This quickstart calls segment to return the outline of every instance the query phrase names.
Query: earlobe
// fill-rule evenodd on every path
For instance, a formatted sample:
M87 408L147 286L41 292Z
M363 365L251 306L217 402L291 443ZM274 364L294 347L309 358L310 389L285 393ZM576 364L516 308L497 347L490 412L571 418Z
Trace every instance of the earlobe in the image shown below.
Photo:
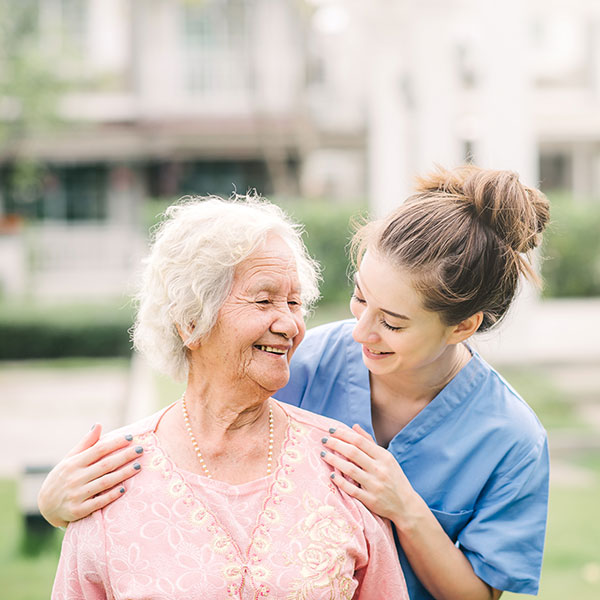
M453 329L447 343L454 344L464 341L474 334L480 328L483 318L483 313L480 311L457 324Z
M190 342L189 341L186 345L186 341L194 330L196 325L192 322L189 326L189 331L183 331L181 324L175 324L178 333L183 342L188 349L193 350L197 349L200 345L200 341Z

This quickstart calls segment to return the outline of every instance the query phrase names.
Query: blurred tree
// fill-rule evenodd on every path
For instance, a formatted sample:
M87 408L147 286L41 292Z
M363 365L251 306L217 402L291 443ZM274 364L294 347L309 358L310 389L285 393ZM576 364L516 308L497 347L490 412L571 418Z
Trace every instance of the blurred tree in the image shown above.
M549 195L551 202L551 211L552 221L548 231L544 234L544 260L542 264L542 273L545 284L544 297L600 297L600 207L597 202L574 201L568 194L554 193Z
M57 62L49 49L43 47L40 26L40 0L0 0L0 161L9 168L3 169L5 180L0 187L0 213L2 213L2 189L10 189L15 203L23 214L30 214L28 207L39 197L44 168L41 162L23 152L23 142L34 134L56 127L60 122L56 110L59 97L66 89L67 83L57 70Z

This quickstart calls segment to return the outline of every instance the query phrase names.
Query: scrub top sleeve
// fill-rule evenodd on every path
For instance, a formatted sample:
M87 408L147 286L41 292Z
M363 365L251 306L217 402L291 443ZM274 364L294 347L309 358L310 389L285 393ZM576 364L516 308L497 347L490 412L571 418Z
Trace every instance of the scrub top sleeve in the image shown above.
M484 490L477 503L473 517L458 536L459 546L471 563L476 574L493 588L517 593L536 594L538 590L544 544L548 497L549 463L547 439L544 433L536 445L511 467L498 473Z

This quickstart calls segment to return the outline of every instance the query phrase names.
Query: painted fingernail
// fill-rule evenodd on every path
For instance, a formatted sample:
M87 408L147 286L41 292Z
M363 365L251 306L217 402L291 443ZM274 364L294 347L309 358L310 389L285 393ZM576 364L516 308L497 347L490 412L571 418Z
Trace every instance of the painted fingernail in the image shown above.
M321 457L325 457L327 453L328 452L322 451L321 451L320 455Z
M141 469L141 465L137 462L133 464L133 468L136 470L137 470Z
M124 436L127 441L132 441L133 437L131 434L128 434Z
M135 451L137 454L141 454L143 452L143 448L141 446L137 446L135 449Z
M125 492L125 488L123 487L121 487L119 491L122 495Z
M332 434L334 434L336 430L337 429L333 427L329 429L329 433Z
M327 437L323 437L321 441L323 444L327 443L328 439Z
M333 479L335 478L335 473L331 473L330 478Z

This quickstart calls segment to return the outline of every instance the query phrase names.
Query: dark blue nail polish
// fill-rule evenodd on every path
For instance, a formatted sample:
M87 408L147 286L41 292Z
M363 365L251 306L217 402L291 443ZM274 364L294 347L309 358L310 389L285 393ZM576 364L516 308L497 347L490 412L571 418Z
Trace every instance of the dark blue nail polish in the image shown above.
M321 441L323 444L327 443L328 439L327 437L323 437Z
M121 487L119 491L122 495L125 492L125 488L123 487Z
M320 455L321 457L325 457L327 453L325 451L321 451Z
M133 436L130 434L128 434L124 436L127 441L131 441L133 440Z
M330 478L333 479L335 478L335 473L331 473Z
M141 446L137 446L135 449L135 451L137 454L141 454L143 452L143 448Z
M332 434L334 434L336 432L336 428L333 427L329 429L329 433Z
M141 465L137 462L133 464L133 468L136 470L137 470L141 469Z

